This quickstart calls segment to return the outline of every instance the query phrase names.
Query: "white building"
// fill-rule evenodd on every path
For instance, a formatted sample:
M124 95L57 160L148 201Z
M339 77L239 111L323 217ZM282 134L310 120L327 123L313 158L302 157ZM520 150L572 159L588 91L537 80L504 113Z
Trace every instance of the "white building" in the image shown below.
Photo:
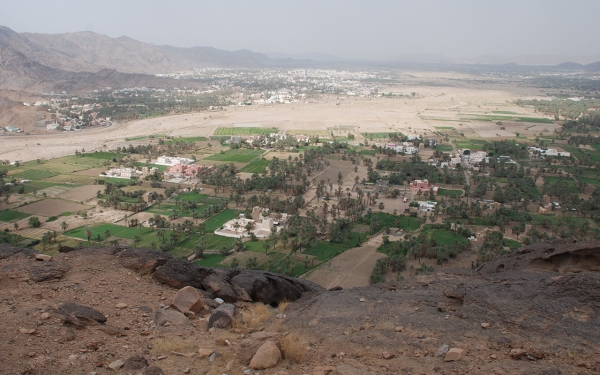
M172 157L170 156L168 157L164 155L159 157L158 157L154 164L173 166L178 164L182 164L186 165L194 163L194 160L192 159L177 157Z

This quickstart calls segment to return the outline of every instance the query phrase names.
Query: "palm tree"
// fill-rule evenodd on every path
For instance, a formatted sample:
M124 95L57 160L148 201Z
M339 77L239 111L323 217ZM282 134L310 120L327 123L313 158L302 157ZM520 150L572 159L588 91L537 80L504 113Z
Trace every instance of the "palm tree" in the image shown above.
M69 225L64 221L62 222L61 222L60 226L63 231L63 233L66 232L66 228L67 229Z
M133 239L134 247L138 247L136 246L141 242L141 238L140 237L136 235Z
M87 236L88 243L91 243L91 239L92 233L90 229L88 228L85 233L86 233L86 238Z
M107 241L110 236L110 232L108 229L104 231L105 242L106 241Z

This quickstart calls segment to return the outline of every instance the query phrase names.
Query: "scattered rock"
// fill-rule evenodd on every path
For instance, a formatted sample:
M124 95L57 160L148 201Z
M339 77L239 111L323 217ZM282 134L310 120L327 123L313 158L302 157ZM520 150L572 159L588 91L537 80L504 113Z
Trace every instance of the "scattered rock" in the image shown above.
M43 261L47 262L52 260L52 256L45 254L37 254L35 258L38 261Z
M395 332L403 332L405 331L404 327L400 326L396 326L394 329Z
M145 369L144 368L143 375L165 375L163 371L160 367L154 366L152 366Z
M62 279L66 272L70 270L71 267L67 264L59 262L44 262L44 263L33 266L29 269L29 274L31 279L36 282L43 282L45 281Z
M446 354L444 358L444 361L448 362L449 361L456 361L460 360L464 358L466 354L464 349L456 348L450 348Z
M281 358L281 353L278 347L274 342L269 340L264 343L258 350L252 359L249 366L253 369L267 369L276 366Z
M185 315L178 311L171 309L162 309L156 312L154 320L157 326L163 327L169 323L172 325L177 326L189 325L190 323L189 319Z
M208 328L223 328L221 329L229 328L237 312L235 306L231 304L224 304L213 310L209 319L208 324Z
M120 337L128 335L121 328L109 325L100 325L96 327L98 330L103 332L111 336L113 336Z
M116 360L108 365L109 368L116 371L117 370L122 369L120 368L124 366L124 362L121 360Z
M449 345L443 344L445 345L440 346L435 353L435 357L437 357L444 356L447 352L448 354L449 349Z
M509 356L514 359L519 359L523 356L526 355L526 351L523 349L517 348L513 348L515 349L511 349L509 353Z
M19 328L19 331L23 334L32 334L36 332L36 329Z
M390 359L394 358L395 355L392 353L385 351L382 353L382 357L385 359Z
M128 358L124 363L123 368L123 370L139 370L148 367L149 365L148 361L141 355L138 354Z
M107 319L102 313L95 309L90 307L71 303L63 303L58 310L49 310L48 312L58 317L67 323L69 323L77 326L92 325L99 323L104 324Z
M119 303L114 306L118 309L123 309L128 307L128 305L124 303Z
M223 304L224 302L224 300L220 298L218 298L218 297L213 300L219 305Z
M173 298L170 306L175 309L183 313L190 311L194 313L200 312L204 307L201 294L197 290L196 288L190 286L186 286L178 291Z
M369 375L373 374L372 372L365 370L357 368L348 364L343 363L343 364L338 365L336 369L334 374L339 375Z
M49 319L50 315L51 316L48 312L45 312L41 314L40 317L42 320L46 320Z
M485 322L487 323L481 323L481 327L486 329L490 327L490 323Z
M200 348L198 351L198 357L201 359L206 358L213 354L214 350L212 349Z
M285 319L286 315L284 314L280 314L282 313L276 315L277 320L278 319Z
M359 302L365 302L365 298L361 298L360 297Z

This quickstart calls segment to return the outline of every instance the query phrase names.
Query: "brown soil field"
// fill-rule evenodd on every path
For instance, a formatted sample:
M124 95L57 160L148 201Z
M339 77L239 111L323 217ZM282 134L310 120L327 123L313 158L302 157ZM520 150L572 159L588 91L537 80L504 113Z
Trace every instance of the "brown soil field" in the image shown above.
M382 234L378 234L367 241L360 247L350 249L338 256L320 265L316 270L309 274L306 278L328 289L333 287L340 286L345 289L365 286L369 285L370 276L377 260L387 255L379 253L375 250L383 243Z
M103 187L100 185L85 185L81 186L75 187L57 196L64 199L66 199L80 202L85 201L89 199L95 198L98 190L103 190Z
M77 211L90 209L90 207L88 206L56 199L45 199L19 208L16 210L26 213L40 215L48 217L51 216L57 216L64 212L77 212Z

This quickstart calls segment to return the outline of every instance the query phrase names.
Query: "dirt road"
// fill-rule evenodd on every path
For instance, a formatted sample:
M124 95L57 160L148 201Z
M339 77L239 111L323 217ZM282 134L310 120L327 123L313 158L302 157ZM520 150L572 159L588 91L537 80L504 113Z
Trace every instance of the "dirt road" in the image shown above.
M351 249L336 257L331 260L320 265L318 269L309 274L306 278L328 289L337 286L343 287L344 289L369 285L369 279L373 269L377 260L386 256L377 252L377 248L383 243L382 233L371 238L363 244L363 246Z

